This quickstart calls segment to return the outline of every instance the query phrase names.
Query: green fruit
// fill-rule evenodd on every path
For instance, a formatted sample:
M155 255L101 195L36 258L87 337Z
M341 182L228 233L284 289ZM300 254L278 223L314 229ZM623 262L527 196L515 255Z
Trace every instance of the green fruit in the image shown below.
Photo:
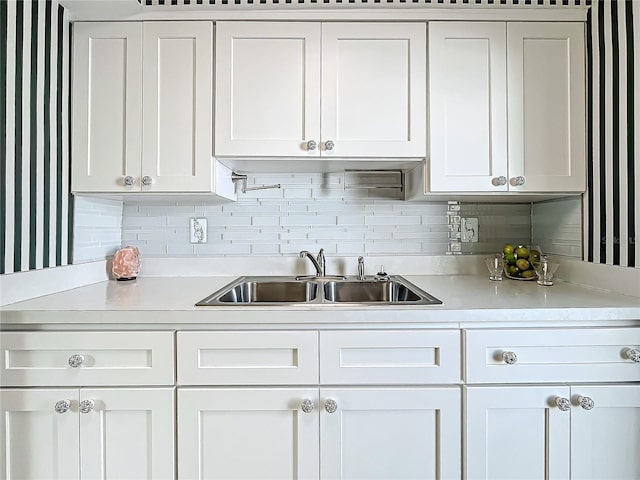
M535 276L535 271L533 270L527 270L522 272L522 277L525 278L530 278Z
M518 268L514 265L509 265L507 268L507 270L508 274L512 276L516 276L519 272Z
M508 254L505 254L505 260L508 265L515 265L516 261L516 258L514 254L512 253Z
M540 261L541 253L537 250L531 250L530 253L529 258L530 262L538 262Z
M525 271L530 269L530 262L527 260L523 258L519 258L516 262L516 264L517 268L521 271Z
M529 249L523 246L518 246L515 250L515 255L516 255L518 259L528 259L530 254Z
M503 253L506 255L513 254L515 249L514 250L514 246L510 244L506 244L503 248Z

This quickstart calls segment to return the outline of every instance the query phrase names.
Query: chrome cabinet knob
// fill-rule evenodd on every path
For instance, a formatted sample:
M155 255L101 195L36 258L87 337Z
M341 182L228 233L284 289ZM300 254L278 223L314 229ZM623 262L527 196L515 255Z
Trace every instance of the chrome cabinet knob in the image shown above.
M560 411L569 411L571 407L570 401L566 398L562 397L556 397L555 402L555 404Z
M593 409L595 405L593 400L589 397L583 396L578 396L576 400L577 400L579 406L585 410L589 410Z
M330 151L334 149L335 145L335 144L333 141L329 140L324 143L325 147L325 150Z
M65 413L69 410L71 405L71 401L67 399L63 400L57 401L54 407L55 412L61 414Z
M494 177L491 182L493 186L501 186L506 185L507 181L506 177L504 176L500 176L498 177Z
M317 144L314 140L310 140L306 143L306 147L308 151L312 151L316 149L317 148Z
M516 177L512 177L510 180L510 185L513 186L520 186L524 185L525 181L525 178L522 176L518 176Z
M82 354L74 354L69 357L68 362L69 366L73 368L77 368L81 366L82 366L83 362L84 362L85 358Z
M304 399L301 403L301 407L300 405L301 410L305 413L311 413L314 409L314 405L312 400L310 399Z
M518 361L516 353L511 351L506 351L502 353L502 358L504 362L505 363L509 365L515 364Z
M95 400L91 399L87 399L80 402L79 409L80 413L86 414L89 413L94 410L95 404Z
M151 185L153 181L152 177L148 176L143 176L142 179L142 185L145 186L149 186Z
M626 358L634 362L639 363L640 363L640 350L632 348L629 348L625 350L624 354Z
M331 414L335 412L337 412L336 411L338 407L337 402L333 399L326 399L324 402L324 407L326 412Z
M127 186L132 186L135 184L135 180L134 177L130 176L125 176L123 180L124 185Z

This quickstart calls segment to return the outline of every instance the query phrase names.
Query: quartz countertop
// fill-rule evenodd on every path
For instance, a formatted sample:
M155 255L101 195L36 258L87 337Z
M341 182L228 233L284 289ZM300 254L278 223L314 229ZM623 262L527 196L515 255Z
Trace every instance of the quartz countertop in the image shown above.
M184 325L238 326L247 325L332 325L379 324L392 325L491 323L552 322L561 321L575 324L599 322L637 321L640 326L640 297L622 295L559 281L549 287L540 286L534 281L517 281L506 279L495 283L480 275L443 275L421 276L406 275L406 279L442 301L443 305L413 306L409 305L335 304L240 305L196 307L195 303L232 281L237 277L210 276L206 277L141 277L129 282L106 281L5 306L0 309L0 327L8 330L28 325L84 325L88 327L134 325L161 327Z

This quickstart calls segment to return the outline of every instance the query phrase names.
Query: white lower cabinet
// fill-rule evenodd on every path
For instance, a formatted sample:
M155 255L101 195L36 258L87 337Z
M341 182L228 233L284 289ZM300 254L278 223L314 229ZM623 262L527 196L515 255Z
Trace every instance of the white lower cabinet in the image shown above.
M320 479L382 479L459 479L461 459L460 387L417 387L413 388L361 388L321 389L322 408L320 412Z
M570 423L570 413L561 411L555 404L555 398L569 398L569 388L564 386L554 387L525 386L517 387L466 387L466 479L512 480L517 479L569 479Z
M319 421L316 409L306 414L301 406L306 398L317 405L317 388L219 388L183 388L178 390L178 477L184 479L317 479L319 468L318 457Z
M584 480L637 480L640 476L640 458L637 454L640 437L640 385L587 385L583 386L541 386L467 387L466 392L466 479L536 479L540 478Z
M182 388L178 394L178 476L185 479L375 479L451 479L460 478L460 387L426 388L379 388L327 389L301 388Z
M571 478L577 480L637 480L640 476L640 457L638 453L640 442L640 385L631 385L588 385L572 387L572 400L576 403L580 403L580 396L587 407L589 398L593 403L593 408L589 410L579 407L571 408Z
M174 334L170 331L85 332L81 331L23 332L2 332L0 339L0 374L3 387L0 391L0 479L62 479L175 479L175 449Z
M8 390L2 389L0 393L1 414L0 419L0 479L50 479L71 480L80 478L80 466L79 461L80 449L79 426L80 420L77 408L79 393L77 389L22 389ZM75 413L61 414L55 412L55 404L62 400L69 400L75 403Z
M640 476L640 459L637 454L640 435L640 328L589 328L523 329L482 329L465 331L465 406L466 479L510 479L637 480Z
M174 479L174 393L172 388L127 389L115 388L111 389L5 389L0 392L2 406L0 452L3 467L0 473L2 479L125 479Z
M363 331L177 332L178 379L177 421L178 427L178 476L182 479L369 479L461 479L460 334L458 330L404 331Z

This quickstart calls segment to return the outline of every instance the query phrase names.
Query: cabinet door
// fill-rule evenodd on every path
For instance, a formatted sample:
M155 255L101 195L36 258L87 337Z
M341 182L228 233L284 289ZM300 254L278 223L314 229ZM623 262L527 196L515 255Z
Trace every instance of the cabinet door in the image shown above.
M507 102L506 75L506 28L504 23L446 22L430 22L429 27L429 60L430 148L430 191L507 191Z
M174 479L174 392L172 388L150 389L82 389L80 396L80 434L81 442L80 451L82 479ZM87 414L82 408L84 401L94 401L94 406Z
M378 157L424 157L426 153L426 25L422 23L324 23L322 28L322 142L320 147L323 156ZM331 150L326 146L330 140L336 145Z
M144 118L142 176L150 177L151 185L142 184L142 191L165 192L210 192L212 188L212 124L213 26L210 21L195 22L144 22L144 58L143 69L144 87L143 108Z
M72 192L111 192L140 191L140 173L142 126L142 25L138 23L111 23L75 23L73 34L74 41L73 60L72 171ZM131 176L136 183L127 187L124 181L125 176Z
M571 389L574 403L578 403L578 397L589 397L593 402L594 407L588 411L576 405L572 410L571 429L571 478L577 480L634 480L640 478L640 458L638 454L638 445L640 445L640 385L592 386L577 386Z
M509 178L514 179L520 176L524 178L525 183L519 186L510 185L510 190L546 192L555 191L584 191L586 183L585 138L585 104L584 23L522 23L514 22L507 25L508 65L508 119Z
M216 22L216 71L215 150L216 156L319 156L319 148L307 149L308 140L320 143L320 23L223 22Z
M68 389L46 390L42 389L22 390L10 390L2 389L0 393L1 416L0 425L0 479L50 479L71 480L80 478L79 463L79 446L78 389ZM55 412L56 402L67 400L71 402L70 408L64 413Z
M257 389L253 388L221 389L185 389L178 389L178 478L207 479L317 479L319 475L318 451L319 433L319 419L317 411L317 389ZM302 412L301 405L306 398L315 404L313 410L308 413Z
M437 478L448 479L461 478L461 457L460 392L458 388L354 388L350 389L321 389L321 478L329 480L344 479L419 479ZM335 412L331 407L331 400L335 401Z
M569 479L569 452L570 410L561 411L555 403L557 397L569 400L569 388L561 386L553 387L470 387L466 389L466 459L467 479L513 480L536 479Z

